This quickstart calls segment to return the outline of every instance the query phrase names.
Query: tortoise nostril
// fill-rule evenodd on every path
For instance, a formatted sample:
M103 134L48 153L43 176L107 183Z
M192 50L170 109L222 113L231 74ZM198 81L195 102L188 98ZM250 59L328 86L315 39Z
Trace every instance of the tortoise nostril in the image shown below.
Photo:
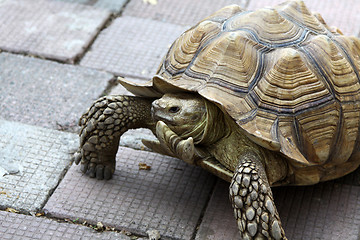
M159 100L156 100L152 102L152 108L159 108Z

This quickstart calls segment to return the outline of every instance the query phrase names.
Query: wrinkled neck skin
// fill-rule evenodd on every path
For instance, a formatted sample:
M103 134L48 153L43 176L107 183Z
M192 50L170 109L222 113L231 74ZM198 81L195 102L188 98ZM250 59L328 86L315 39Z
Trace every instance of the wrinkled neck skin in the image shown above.
M275 152L273 152L262 147L250 140L232 118L226 114L225 114L217 107L214 104L207 101L206 104L206 122L207 122L202 140L197 143L197 147L203 150L215 158L224 166L231 171L234 172L239 163L241 157L249 152L253 152L258 155L261 162L265 167L270 185L276 185L276 183L281 181L287 176L287 165L285 159Z

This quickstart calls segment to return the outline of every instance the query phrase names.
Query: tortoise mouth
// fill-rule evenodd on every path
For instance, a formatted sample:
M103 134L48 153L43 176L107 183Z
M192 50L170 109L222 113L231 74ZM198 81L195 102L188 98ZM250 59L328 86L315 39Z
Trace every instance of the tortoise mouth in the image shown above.
M170 116L163 113L158 109L161 109L154 101L151 108L151 115L153 120L158 121L163 121L166 125L171 126L177 126L177 124L175 124L173 120Z

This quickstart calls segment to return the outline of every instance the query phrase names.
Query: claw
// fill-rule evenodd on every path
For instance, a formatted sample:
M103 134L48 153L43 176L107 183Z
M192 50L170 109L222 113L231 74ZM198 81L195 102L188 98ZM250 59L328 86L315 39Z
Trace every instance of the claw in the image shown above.
M160 121L158 121L156 127L156 134L159 140L161 145L167 150L171 151L175 156L186 162L190 164L194 164L195 147L194 145L193 138L191 137L187 138L189 139L184 140L180 137L167 126L164 122Z
M88 172L89 170L89 175L91 178L95 178L96 176L96 165L94 163L90 163L89 169Z
M83 173L86 173L88 169L88 163L82 163L80 169Z
M176 149L177 150L182 150L178 153L181 155L181 160L182 158L185 162L189 162L193 160L195 152L195 148L194 146L193 139L194 138L190 137L188 139L180 141Z
M111 167L107 166L105 166L104 173L104 179L108 180L111 179L112 176L114 172L112 168L111 170Z
M80 152L76 152L75 154L74 152L73 158L76 165L78 165L80 162L82 158L81 153Z
M103 165L100 165L96 166L96 178L99 180L103 180L104 176L104 167Z

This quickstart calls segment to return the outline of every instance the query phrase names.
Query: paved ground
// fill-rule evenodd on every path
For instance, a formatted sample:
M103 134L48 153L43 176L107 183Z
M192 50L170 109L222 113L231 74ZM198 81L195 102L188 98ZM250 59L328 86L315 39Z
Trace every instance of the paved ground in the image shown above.
M204 0L198 1L144 0L2 0L0 6L0 239L146 239L150 230L150 235L160 234L163 239L240 239L227 194L229 184L196 167L190 166L176 159L145 151L140 142L141 137L152 138L151 133L143 130L129 132L123 137L117 158L117 169L111 181L97 181L81 174L78 166L72 165L72 154L78 145L77 120L93 100L105 94L123 94L127 92L113 81L118 76L125 76L134 81L145 81L151 77L165 52L175 38L191 25L223 6L235 3L249 9L272 5L282 0ZM360 239L360 169L341 179L308 187L280 187L274 189L274 195L287 235L289 239ZM358 35L360 31L360 1L354 0L304 0L313 11L321 12L328 25L336 25L346 34ZM151 166L151 170L139 170L139 162Z

